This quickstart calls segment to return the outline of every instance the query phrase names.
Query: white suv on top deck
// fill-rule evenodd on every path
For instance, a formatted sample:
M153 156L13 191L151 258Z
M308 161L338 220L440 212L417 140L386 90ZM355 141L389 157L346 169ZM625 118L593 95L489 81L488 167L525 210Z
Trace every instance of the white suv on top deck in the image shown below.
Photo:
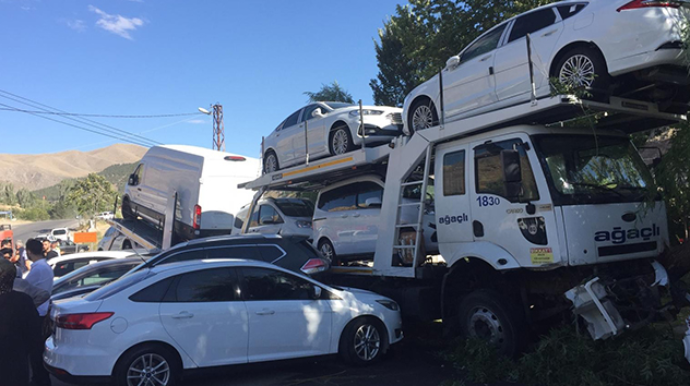
M526 39L526 35L530 35L537 97L548 96L551 92L549 77L558 78L562 83L588 87L628 98L652 100L667 108L685 112L690 95L687 65L689 56L681 35L690 14L687 1L621 0L578 0L556 2L524 13L499 24L483 34L458 54L450 58L442 72L445 119L454 120L529 101L531 93L530 72ZM405 99L403 114L406 134L437 125L440 114L439 76L437 75L413 90Z

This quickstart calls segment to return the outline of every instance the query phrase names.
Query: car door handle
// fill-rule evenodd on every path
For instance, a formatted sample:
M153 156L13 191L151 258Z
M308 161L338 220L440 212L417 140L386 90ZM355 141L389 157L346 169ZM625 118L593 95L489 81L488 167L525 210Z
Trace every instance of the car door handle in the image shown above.
M342 217L340 218L346 218L349 216L345 214L340 216Z
M142 191L142 189L141 188L137 188L138 191Z
M541 35L541 37L546 37L551 35L557 32L557 29L556 29L549 31Z
M353 217L360 217L360 214L358 213L354 214L353 213Z
M491 58L492 55L488 55L480 59L481 62L483 62Z
M191 318L195 315L194 314L184 311L176 315L173 315L172 318L175 319L186 319Z
M264 310L260 311L257 311L256 314L259 315L271 315L275 314L275 311L273 310Z

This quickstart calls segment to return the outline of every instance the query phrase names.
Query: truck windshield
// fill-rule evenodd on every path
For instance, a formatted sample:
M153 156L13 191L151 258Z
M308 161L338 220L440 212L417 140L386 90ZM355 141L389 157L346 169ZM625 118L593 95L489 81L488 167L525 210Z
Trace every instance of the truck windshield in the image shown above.
M646 193L655 186L651 174L634 147L626 137L583 135L537 135L533 137L542 166L549 182L555 205L593 204L619 202L638 202L644 200Z

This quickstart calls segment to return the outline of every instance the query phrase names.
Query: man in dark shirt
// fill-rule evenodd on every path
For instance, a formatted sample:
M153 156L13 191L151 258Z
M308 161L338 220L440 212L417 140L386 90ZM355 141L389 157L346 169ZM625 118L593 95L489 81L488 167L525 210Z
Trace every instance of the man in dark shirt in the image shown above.
M52 250L51 246L51 242L47 239L46 239L44 240L43 241L43 251L46 261L52 259L50 258L58 257L59 255L56 251Z

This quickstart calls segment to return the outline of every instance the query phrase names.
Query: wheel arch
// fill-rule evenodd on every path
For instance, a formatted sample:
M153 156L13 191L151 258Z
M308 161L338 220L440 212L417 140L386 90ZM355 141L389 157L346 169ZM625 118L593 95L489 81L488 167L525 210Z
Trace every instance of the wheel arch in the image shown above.
M349 327L358 321L364 319L370 319L381 328L384 332L382 349L381 352L385 354L388 350L390 346L390 339L388 330L384 322L377 315L371 314L363 314L359 315L348 322L343 328L337 341L337 350L339 353L342 347L345 334Z
M179 376L184 369L185 363L180 353L177 348L170 344L166 342L158 340L150 340L148 341L140 342L131 347L123 352L118 358L113 367L111 371L112 376L114 377L117 370L118 366L122 365L122 361L125 356L131 352L144 346L156 346L161 347L169 351L174 355L174 360L177 362L173 364L179 367L177 368ZM189 359L189 364L194 364Z
M608 74L608 63L604 54L600 47L597 46L594 42L590 41L578 41L572 42L560 48L556 54L552 58L549 70L549 76L551 77L555 76L556 67L558 63L565 54L565 53L574 48L583 47L593 49L597 51L601 56L606 64L606 70Z
M345 126L349 128L349 126L347 122L341 119L338 119L331 125L329 129L329 133L331 133L342 126Z

